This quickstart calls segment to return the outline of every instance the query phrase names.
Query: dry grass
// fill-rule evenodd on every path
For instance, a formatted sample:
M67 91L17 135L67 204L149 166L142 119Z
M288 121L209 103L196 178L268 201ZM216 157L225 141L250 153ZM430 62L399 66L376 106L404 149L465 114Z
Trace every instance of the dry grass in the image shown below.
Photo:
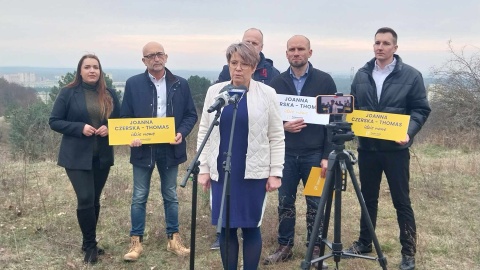
M145 253L136 263L124 263L122 258L129 245L130 214L129 216L132 185L131 167L128 161L128 150L124 147L117 148L116 164L112 169L104 191L98 231L99 243L107 252L96 266L84 265L80 249L81 235L75 216L76 197L64 171L53 162L30 163L14 162L8 159L4 144L0 158L0 268L11 269L189 269L189 258L179 258L166 251L166 241L162 200L159 191L158 173L154 174L147 212L147 223L144 240ZM478 214L480 210L478 177L480 170L479 153L472 151L459 150L422 143L413 149L411 164L411 196L417 220L418 238L417 269L480 269L480 219ZM389 269L397 269L400 259L400 247L395 213L386 182L383 180L377 229L377 235L383 251L387 258ZM216 232L210 224L210 214L208 196L199 190L198 203L195 269L221 269L220 252L208 250ZM358 235L360 209L350 182L343 196L342 215L342 242L346 248ZM294 252L294 260L274 266L262 266L258 269L300 269L300 264L305 255L305 202L300 188L297 203L298 214ZM262 226L263 246L262 259L276 248L277 209L277 192L269 195L269 203ZM192 182L185 188L178 188L180 203L180 225L184 242L189 246L190 236L191 198ZM377 262L358 259L340 261L340 269L380 269ZM328 259L327 263L332 267L333 259ZM184 172L187 164L179 171ZM194 150L190 148L190 158Z

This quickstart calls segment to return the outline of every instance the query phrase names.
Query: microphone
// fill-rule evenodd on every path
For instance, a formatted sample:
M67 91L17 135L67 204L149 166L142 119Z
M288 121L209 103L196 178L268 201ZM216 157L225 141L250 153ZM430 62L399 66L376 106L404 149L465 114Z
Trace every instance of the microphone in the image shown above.
M229 104L234 104L239 102L247 91L248 91L247 87L243 85L240 85L240 86L233 88L228 91L230 95L229 102Z
M209 113L210 113L219 109L227 105L229 101L230 96L228 92L228 90L230 90L232 86L231 84L228 84L221 89L219 93L215 98L215 101L213 105L211 105L207 111Z

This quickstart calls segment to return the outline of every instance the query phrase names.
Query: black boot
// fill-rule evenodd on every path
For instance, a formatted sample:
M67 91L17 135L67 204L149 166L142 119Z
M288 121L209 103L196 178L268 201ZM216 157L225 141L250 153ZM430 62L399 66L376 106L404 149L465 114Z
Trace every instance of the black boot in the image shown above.
M105 250L102 248L97 246L98 254L99 255L103 255L105 254ZM82 252L85 253L86 251L85 239L82 244Z
M85 263L95 264L98 260L98 249L95 245L95 247L88 249L85 251L84 262Z
M98 252L96 238L96 224L95 207L90 208L77 210L77 217L80 228L82 232L83 238L83 245L85 249L85 253L84 262L87 263L96 263L98 259Z
M98 224L99 217L100 211L100 205L96 206L98 205L94 206L95 208L95 214L96 220L96 224Z
M96 224L98 224L100 209L100 205L96 206L95 205L95 210ZM104 249L97 246L98 254L99 255L103 255L105 254L105 250ZM86 246L85 239L83 239L82 248L82 252L86 253Z
M99 217L100 211L100 205L95 205L95 212L96 220L96 224L98 224ZM105 250L97 246L98 251L98 255L103 255L105 254Z

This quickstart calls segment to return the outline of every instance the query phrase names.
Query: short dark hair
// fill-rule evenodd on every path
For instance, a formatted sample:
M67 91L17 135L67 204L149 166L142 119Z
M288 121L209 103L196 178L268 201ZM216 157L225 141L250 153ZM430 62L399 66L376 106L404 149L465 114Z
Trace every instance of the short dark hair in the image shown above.
M379 33L391 33L394 39L394 44L397 44L397 40L398 38L397 33L391 28L387 27L384 27L380 28L376 31L375 36Z

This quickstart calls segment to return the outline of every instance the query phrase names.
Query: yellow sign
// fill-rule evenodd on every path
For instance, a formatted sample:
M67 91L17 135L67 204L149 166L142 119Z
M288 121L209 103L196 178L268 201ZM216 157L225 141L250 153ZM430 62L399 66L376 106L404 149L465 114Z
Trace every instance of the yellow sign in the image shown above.
M322 194L323 189L325 182L325 178L321 178L321 170L323 170L319 167L312 167L305 187L304 190L303 194L307 196L313 196L320 197Z
M357 136L396 141L405 140L408 129L410 119L409 115L385 113L370 111L355 110L354 112L346 115L346 121L352 123L352 130L355 134Z
M110 119L108 121L109 137L109 145L128 145L135 139L141 139L142 144L169 143L175 141L175 125L173 117L167 117L163 118L132 118Z

